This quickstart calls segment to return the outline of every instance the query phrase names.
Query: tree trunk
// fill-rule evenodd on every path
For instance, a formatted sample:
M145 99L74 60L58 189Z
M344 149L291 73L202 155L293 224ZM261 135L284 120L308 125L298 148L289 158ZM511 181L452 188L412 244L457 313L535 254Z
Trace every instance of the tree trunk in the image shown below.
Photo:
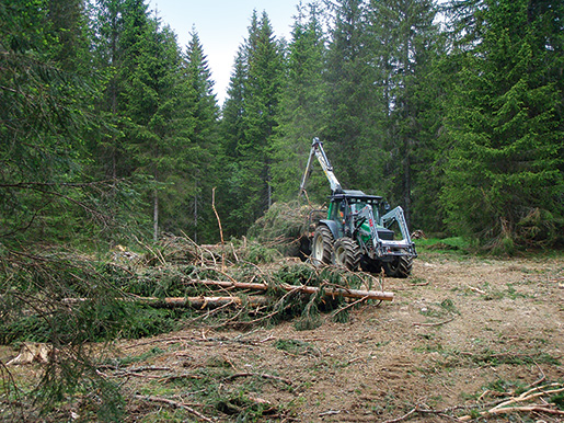
M159 202L157 189L155 188L153 192L153 238L155 242L158 241L159 233Z
M348 298L363 298L389 301L393 300L394 294L390 292L376 291L367 291L354 289L326 287L300 286L296 286L285 284L276 286L279 288L287 292L294 291L312 294L317 294L321 289L325 296L340 296ZM224 281L202 280L196 280L192 283L197 286L197 284L219 286L225 288L251 289L258 290L266 290L270 287L266 284L254 283L234 282Z
M405 212L405 216L408 227L411 227L411 211L412 207L411 204L411 168L410 151L409 140L404 140L406 155L404 162L404 167L403 171L404 177L404 185L403 189Z
M214 308L231 305L241 306L246 305L253 307L267 305L267 298L260 296L254 296L246 298L226 296L228 297L205 297L172 297L160 298L152 297L130 298L124 297L123 301L133 302L145 304L155 308L169 308L180 307L201 309ZM74 304L93 300L89 298L66 298L61 301L67 304Z
M198 243L198 187L197 178L195 181L195 185L194 206L194 216L193 214L194 222L194 239L193 239L196 244Z

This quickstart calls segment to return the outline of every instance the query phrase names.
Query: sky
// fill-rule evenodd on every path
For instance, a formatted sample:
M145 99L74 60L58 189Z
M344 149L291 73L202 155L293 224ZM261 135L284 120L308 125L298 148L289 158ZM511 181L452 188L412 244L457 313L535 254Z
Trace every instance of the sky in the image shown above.
M198 35L209 65L216 94L220 105L225 99L227 90L237 50L247 37L253 10L257 10L259 20L265 10L271 23L275 36L279 39L284 36L289 42L293 17L297 14L296 6L299 0L149 0L149 7L161 20L163 24L168 24L176 34L179 46L185 51L193 28Z

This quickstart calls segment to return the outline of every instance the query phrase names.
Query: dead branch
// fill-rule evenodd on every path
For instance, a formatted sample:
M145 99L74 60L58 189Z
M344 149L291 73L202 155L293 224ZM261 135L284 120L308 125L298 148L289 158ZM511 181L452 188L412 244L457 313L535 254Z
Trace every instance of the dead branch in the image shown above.
M213 209L215 215L218 222L219 229L220 233L220 237L222 248L222 249L223 250L224 244L224 239L221 221L219 215L215 206L215 188L216 190L215 186L212 190L212 211ZM222 271L226 270L225 269L225 251L222 252Z
M528 406L524 406L510 407L488 411L480 414L483 415L488 415L507 414L517 412L535 412L551 414L564 416L564 410L561 410L549 408L543 405L532 405Z
M523 393L517 397L506 399L491 409L478 413L482 416L486 416L502 414L508 414L518 412L539 412L564 416L564 411L547 407L546 403L540 405L536 404L519 406L511 406L514 404L525 402L547 395L551 395L564 392L564 388L561 384L553 383L552 384L535 387ZM472 419L472 417L468 415L459 418L460 421L468 421ZM551 389L547 390L547 388L553 388L558 387L557 389Z
M324 296L340 296L348 298L363 298L389 301L393 301L394 294L390 292L366 291L356 289L340 288L323 288L308 286L303 286L281 285L281 288L288 291L296 289L299 292L310 294L318 294L322 289Z
M332 315L333 319L334 318L339 314L355 306L360 303L364 302L365 301L369 298L367 297L363 297L346 306L335 311Z
M459 420L447 414L460 408L459 406L450 407L445 409L439 410L424 408L420 405L416 405L412 410L400 417L391 420L387 420L382 423L396 423L405 420L410 416L415 413L440 415L454 420L459 422Z
M226 377L227 380L232 380L237 378L248 377L258 377L266 379L270 379L279 381L283 382L288 385L292 385L292 381L289 380L284 378L267 374L263 373L239 373Z
M172 406L176 408L181 408L186 410L200 419L209 423L213 423L213 420L207 417L190 407L184 403L164 398L158 397L149 396L135 395L135 398L142 400L153 402L163 403Z
M478 288L468 285L467 286L470 290L478 293L485 296L486 292Z
M450 322L454 320L454 318L452 318L444 321L433 323L424 323L414 322L413 325L416 326L425 326L430 327L439 326Z
M558 384L552 384L533 388L521 394L519 397L513 398L499 404L488 412L492 413L493 410L497 410L507 406L515 403L528 401L535 398L550 394L554 394L564 392L564 386L557 389L544 390L549 387L562 386Z
M390 420L386 420L385 422L382 423L396 423L402 421L406 419L411 415L417 412L417 408L413 408L413 409L409 411L409 412L398 418Z

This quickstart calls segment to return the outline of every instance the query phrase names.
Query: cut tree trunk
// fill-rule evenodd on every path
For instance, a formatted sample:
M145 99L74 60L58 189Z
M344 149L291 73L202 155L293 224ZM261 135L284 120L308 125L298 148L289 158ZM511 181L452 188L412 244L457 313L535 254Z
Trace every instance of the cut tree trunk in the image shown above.
M201 309L214 308L231 305L240 306L245 305L253 307L266 305L268 301L265 297L256 296L245 298L226 296L228 297L169 297L163 298L149 297L127 298L125 297L121 300L149 305L155 308L169 308L180 307ZM68 304L91 301L91 298L65 298L62 301Z
M301 292L309 294L317 294L322 289L325 296L340 296L348 298L363 298L390 301L392 301L394 296L393 292L373 291L368 291L344 288L322 287L317 287L301 285L297 286L285 284L275 286L275 289L278 288L288 292L293 291ZM255 290L266 290L270 287L265 284L222 281L203 280L199 281L194 281L193 284L198 284L218 286L225 288L252 289Z
M267 300L265 297L255 296L244 299L237 297L232 297L228 296L226 297L180 297L156 298L147 297L145 298L139 298L134 301L149 305L153 307L166 308L183 307L200 309L213 308L232 305L239 306L245 305L253 307L267 305Z

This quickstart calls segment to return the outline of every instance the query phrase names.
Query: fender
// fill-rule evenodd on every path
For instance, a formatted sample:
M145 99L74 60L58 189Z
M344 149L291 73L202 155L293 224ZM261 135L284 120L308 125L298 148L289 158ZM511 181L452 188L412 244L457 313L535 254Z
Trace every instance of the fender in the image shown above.
M337 225L335 221L326 219L319 220L319 224L322 224L328 227L332 234L334 239L337 239L341 237L339 233Z

